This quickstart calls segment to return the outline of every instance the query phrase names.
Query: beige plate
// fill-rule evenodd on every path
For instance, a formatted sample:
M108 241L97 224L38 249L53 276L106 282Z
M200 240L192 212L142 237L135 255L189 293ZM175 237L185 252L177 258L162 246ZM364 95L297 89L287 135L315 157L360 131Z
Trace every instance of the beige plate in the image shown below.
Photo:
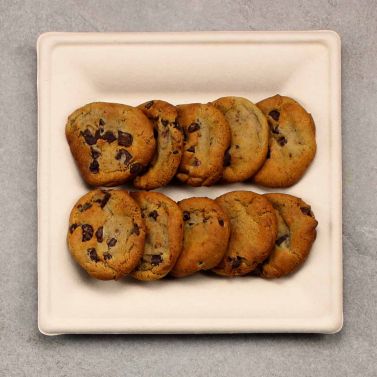
M39 229L38 266L39 328L44 334L77 333L217 333L236 332L338 332L342 325L341 162L340 66L340 39L333 31L311 31L307 32L217 32L183 33L46 33L38 38L38 104L39 126L38 199ZM211 101L223 96L244 96L255 102L277 93L295 97L312 114L317 126L318 151L312 166L300 182L291 188L280 191L301 197L311 205L319 222L318 235L311 254L303 268L289 278L271 281L251 277L228 279L199 274L185 279L160 281L148 284L127 279L117 282L102 282L91 279L77 267L68 253L65 240L70 209L78 198L87 191L72 158L64 134L66 116L80 106L93 101L110 101L136 105L151 99L163 99L175 104ZM206 196L214 198L224 192L240 189L267 192L250 184L234 184L209 188L169 187L161 191L177 200L190 196Z

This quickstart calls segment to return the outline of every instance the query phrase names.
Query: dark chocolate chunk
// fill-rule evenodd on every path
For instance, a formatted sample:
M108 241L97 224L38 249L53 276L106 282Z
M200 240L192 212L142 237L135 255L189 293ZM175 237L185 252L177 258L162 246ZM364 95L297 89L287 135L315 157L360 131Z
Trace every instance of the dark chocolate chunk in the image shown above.
M164 119L161 119L161 122L165 128L169 123L169 121Z
M133 141L133 137L130 133L119 131L118 132L118 145L122 146L127 147L131 146Z
M279 142L277 143L281 146L285 146L283 145L287 144L287 140L284 136L280 136L282 137L279 137L277 141Z
M155 266L160 264L161 263L163 259L162 259L161 255L151 255L151 260L150 264Z
M140 230L138 224L134 223L133 228L131 231L131 235L132 234L140 235Z
M111 259L112 259L112 255L108 252L105 252L103 255L105 261Z
M136 175L138 175L142 173L143 169L143 165L139 163L135 163L131 165L130 169L130 173Z
M112 247L116 245L117 241L117 239L113 238L111 238L111 239L107 241L107 245L110 247Z
M195 122L191 124L190 125L188 128L188 132L191 133L192 133L200 129L200 124L199 124Z
M275 120L276 121L278 121L280 116L280 112L277 110L273 110L269 112L269 116Z
M284 235L280 237L275 241L275 243L278 247L279 246L286 240L289 238L289 235Z
M218 221L219 225L223 227L224 225L224 220L222 219L218 219Z
M126 164L126 166L131 159L132 159L132 155L125 149L119 149L115 157L116 160L121 160L124 155L124 164Z
M86 203L78 208L80 212L83 212L92 207L92 203L86 202L88 203Z
M97 160L93 160L90 165L89 168L89 169L93 174L97 174L99 171L99 164Z
M109 143L111 143L115 141L116 140L116 136L110 131L106 131L104 135L101 137L104 141L105 140Z
M88 250L87 248L87 253L90 259L95 262L99 262L100 260L98 256L95 248L89 248Z
M223 165L225 167L230 166L231 162L231 157L229 149L229 147L225 152L224 156L224 160Z
M301 212L306 215L308 216L312 216L311 208L309 207L300 207Z
M96 136L91 134L90 130L88 129L87 129L82 133L81 133L85 140L85 141L88 145L92 145L96 144L97 140Z
M190 213L186 211L184 211L183 214L183 220L186 221L190 219Z
M155 210L151 211L148 215L148 217L150 217L154 219L156 222L156 220L158 216L158 212Z
M72 234L74 231L78 226L79 225L75 223L73 224L69 227L69 232Z
M101 205L100 203L101 208L104 208L107 203L109 200L111 196L111 194L110 193L105 191L104 194L104 196L102 200L101 201Z
M91 155L93 159L98 159L100 157L101 153L93 148L92 146L91 148Z
M279 127L277 124L276 126L272 126L271 128L271 132L275 134L279 134L280 133L279 128Z
M152 107L154 103L153 99L152 101L147 102L144 106L147 110L148 109Z
M102 243L103 241L103 228L102 226L98 228L95 234L96 238L99 243Z
M105 125L105 121L101 118L99 120L99 124L100 126L104 126Z
M84 224L81 226L82 230L82 242L85 242L90 240L93 236L93 227L91 225L87 224Z
M186 151L194 153L195 152L195 148L196 147L192 146L191 147L186 150Z

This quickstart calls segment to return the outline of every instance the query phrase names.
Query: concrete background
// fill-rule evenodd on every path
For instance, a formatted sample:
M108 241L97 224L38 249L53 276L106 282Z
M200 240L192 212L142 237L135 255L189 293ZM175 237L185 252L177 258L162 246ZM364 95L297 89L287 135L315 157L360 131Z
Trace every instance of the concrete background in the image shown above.
M376 160L377 138L376 108L377 104L377 2L372 0L284 1L261 0L255 1L230 0L218 1L58 1L22 1L0 0L0 154L1 252L0 277L0 376L179 376L229 376L377 376L377 305L376 301L377 273L376 243L377 239L377 177ZM39 33L49 31L169 31L212 30L301 30L306 29L333 29L342 36L343 151L344 249L344 305L345 323L342 332L333 336L310 335L160 336L65 336L48 338L39 333L37 327L37 209L36 204L37 134L36 61L35 43Z

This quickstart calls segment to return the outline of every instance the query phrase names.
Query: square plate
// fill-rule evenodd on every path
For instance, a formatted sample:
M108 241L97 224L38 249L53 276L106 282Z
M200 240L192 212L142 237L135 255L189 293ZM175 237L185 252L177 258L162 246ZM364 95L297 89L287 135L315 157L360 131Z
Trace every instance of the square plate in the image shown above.
M189 33L48 33L38 38L38 101L39 131L38 192L39 227L38 268L39 328L44 334L77 333L206 333L247 332L338 332L342 326L341 162L340 65L340 39L336 33L329 31L303 32L211 32ZM312 114L316 124L318 149L315 160L301 181L289 189L276 190L301 197L311 205L319 222L317 239L308 260L298 272L289 277L271 281L250 277L228 279L199 274L188 278L147 283L130 280L103 282L91 279L76 266L67 249L66 236L69 213L76 200L88 190L78 173L65 138L64 130L67 117L76 108L93 101L119 102L134 105L152 99L164 99L174 104L210 101L226 95L244 96L255 102L277 93L294 97ZM271 191L246 183L203 188L177 187L171 186L160 190L176 200L191 196L206 196L214 198L227 191L250 190L261 193Z

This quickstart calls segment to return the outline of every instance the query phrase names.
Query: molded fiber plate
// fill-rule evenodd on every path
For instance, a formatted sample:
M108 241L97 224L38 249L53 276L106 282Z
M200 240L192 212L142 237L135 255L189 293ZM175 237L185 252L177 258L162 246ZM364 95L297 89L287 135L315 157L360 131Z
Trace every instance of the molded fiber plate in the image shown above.
M192 33L45 33L38 39L38 94L39 138L38 193L39 227L38 270L39 300L39 330L45 334L76 333L211 333L242 332L338 332L342 325L341 173L340 82L340 40L336 33L329 31L305 32L214 32ZM287 278L269 281L252 277L228 279L201 274L179 280L170 279L149 283L125 279L120 281L102 282L91 279L76 266L67 249L66 236L69 213L76 200L88 190L78 173L65 138L64 130L67 117L76 108L93 101L119 102L134 105L153 99L164 99L174 104L210 101L226 95L244 96L255 102L277 93L294 97L312 114L316 124L318 149L315 160L302 180L290 189L276 190L301 197L311 205L319 222L317 239L306 263L298 272ZM206 196L214 198L225 192L242 189L263 193L269 191L247 183L206 188L168 187L160 190L176 200L191 196Z

